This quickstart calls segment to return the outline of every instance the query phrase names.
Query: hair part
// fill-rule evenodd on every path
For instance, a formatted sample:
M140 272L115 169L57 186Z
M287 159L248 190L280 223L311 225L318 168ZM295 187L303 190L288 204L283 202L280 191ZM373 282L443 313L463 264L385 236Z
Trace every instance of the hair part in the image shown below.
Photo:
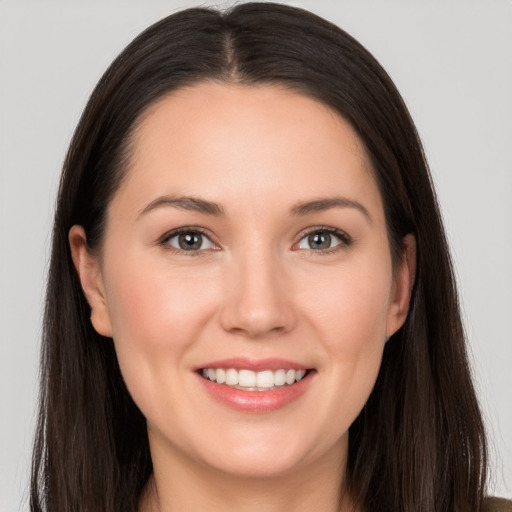
M223 12L207 9L189 9L169 16L143 31L112 63L93 92L76 129L63 168L56 209L44 318L41 369L41 397L32 473L31 510L59 512L135 512L142 491L152 471L145 419L128 393L118 365L112 341L97 334L90 323L90 312L71 259L67 233L75 223L84 226L90 251L100 250L110 201L123 182L133 154L133 138L146 110L162 97L184 87L209 80L248 85L275 85L289 88L323 102L350 122L367 150L383 200L393 261L402 257L404 235L412 233L417 241L417 272L410 309L405 325L386 344L380 372L369 400L349 431L348 490L366 511L416 512L480 510L485 487L486 449L483 425L471 378L451 261L438 207L419 137L404 103L386 72L356 40L334 25L305 10L271 3L246 3Z

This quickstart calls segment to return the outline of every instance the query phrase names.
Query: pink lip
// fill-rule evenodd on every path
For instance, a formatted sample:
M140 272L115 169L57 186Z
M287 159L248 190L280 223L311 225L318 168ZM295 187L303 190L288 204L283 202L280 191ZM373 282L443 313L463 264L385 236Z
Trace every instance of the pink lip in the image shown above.
M304 378L298 382L290 385L286 385L269 391L247 391L211 381L203 377L200 372L202 368L248 369L254 371L286 369L298 369L311 370L311 368L298 363L286 360L273 358L258 360L252 360L245 358L235 358L211 362L197 369L196 375L208 393L216 400L232 409L244 412L261 413L274 411L283 407L302 396L308 388L316 373L314 370L308 372Z
M302 364L288 360L275 358L258 359L258 360L240 357L232 358L210 362L197 368L196 371L205 368L222 368L227 369L231 368L239 370L242 369L247 369L255 372L267 370L290 369L302 369L306 370L312 368Z

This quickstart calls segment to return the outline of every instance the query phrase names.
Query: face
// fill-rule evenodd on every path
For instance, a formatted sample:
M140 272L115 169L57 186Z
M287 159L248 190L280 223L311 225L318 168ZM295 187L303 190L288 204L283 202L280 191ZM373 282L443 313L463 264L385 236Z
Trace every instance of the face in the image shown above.
M134 137L134 153L126 177L109 206L104 243L98 256L86 252L82 228L75 226L69 234L74 260L92 311L92 323L100 333L113 338L122 373L132 397L146 417L153 458L200 462L201 466L244 475L276 475L345 457L349 427L363 407L376 380L386 339L404 322L409 298L410 272L406 260L393 269L382 202L364 147L349 124L323 104L294 92L271 86L255 87L205 83L175 92L148 109Z

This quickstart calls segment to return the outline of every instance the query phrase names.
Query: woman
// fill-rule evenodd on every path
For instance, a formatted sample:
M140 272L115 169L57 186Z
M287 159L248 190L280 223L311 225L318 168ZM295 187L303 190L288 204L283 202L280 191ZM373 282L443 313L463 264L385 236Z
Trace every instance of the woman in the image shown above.
M368 52L341 30L305 11L272 4L243 4L225 13L201 9L183 11L150 27L123 51L98 84L78 126L65 163L56 214L45 320L42 405L33 467L32 510L318 510L482 510L487 456L483 427L470 377L449 255L424 156L413 124L391 80Z

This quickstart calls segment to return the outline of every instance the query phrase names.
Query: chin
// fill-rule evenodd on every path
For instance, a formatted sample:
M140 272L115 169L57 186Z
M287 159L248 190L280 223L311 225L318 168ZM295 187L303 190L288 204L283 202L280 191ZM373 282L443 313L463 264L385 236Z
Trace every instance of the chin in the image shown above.
M227 443L217 444L214 450L202 451L208 464L221 472L244 478L267 478L284 477L304 469L316 461L321 460L326 453L322 449L322 444L320 440L313 441L306 433L295 432L294 434L285 433L267 432L266 436L249 431L242 435L240 433L226 438Z
M216 470L234 477L256 479L263 479L281 477L291 474L298 470L302 465L299 458L278 454L271 457L253 456L255 457L237 457L232 454L230 454L222 460L217 462L214 467Z

